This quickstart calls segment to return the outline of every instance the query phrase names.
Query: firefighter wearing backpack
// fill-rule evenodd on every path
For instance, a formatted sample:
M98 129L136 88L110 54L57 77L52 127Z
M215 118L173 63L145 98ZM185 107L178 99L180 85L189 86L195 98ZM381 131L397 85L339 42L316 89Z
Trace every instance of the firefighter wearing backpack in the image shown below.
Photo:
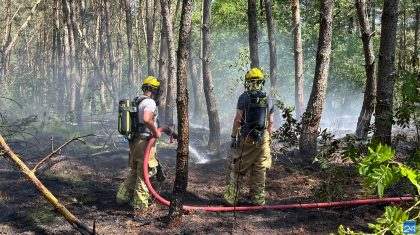
M143 171L143 158L148 141L152 135L156 138L160 137L161 133L157 128L157 106L159 101L159 97L161 93L159 80L152 76L148 76L144 81L142 87L143 95L135 98L132 104L137 108L132 121L132 130L129 136L129 172L127 177L124 182L120 185L116 198L118 204L122 204L130 202L134 209L138 209L143 210L148 208L148 203L149 193L144 180ZM149 172L149 176L155 175L159 164L156 158L156 147L155 145L150 149Z
M249 192L252 205L265 205L265 192L266 170L271 167L270 138L274 120L274 107L272 99L267 96L265 92L262 92L262 88L265 82L265 78L262 72L257 68L253 68L246 73L244 85L246 90L238 99L236 114L233 123L231 135L231 147L234 151L229 163L229 167L226 176L226 185L223 199L225 206L235 206L239 198L239 180L250 170L250 187Z

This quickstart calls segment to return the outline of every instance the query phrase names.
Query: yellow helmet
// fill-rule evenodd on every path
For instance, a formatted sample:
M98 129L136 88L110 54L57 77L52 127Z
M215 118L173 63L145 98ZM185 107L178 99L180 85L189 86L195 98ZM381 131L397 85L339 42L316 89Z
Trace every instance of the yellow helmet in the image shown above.
M263 86L265 83L265 77L263 73L257 68L253 68L247 72L245 76L245 80L244 85L246 90L251 91L261 91Z
M257 79L258 80L264 80L264 78L265 78L263 73L257 68L253 68L247 72L245 76L245 80Z
M160 94L160 81L156 78L153 76L148 76L144 81L142 87L142 89L143 91L148 90L153 92L157 94Z
M160 85L160 83L158 79L153 76L149 76L144 80L143 85L151 85L149 86L159 87Z

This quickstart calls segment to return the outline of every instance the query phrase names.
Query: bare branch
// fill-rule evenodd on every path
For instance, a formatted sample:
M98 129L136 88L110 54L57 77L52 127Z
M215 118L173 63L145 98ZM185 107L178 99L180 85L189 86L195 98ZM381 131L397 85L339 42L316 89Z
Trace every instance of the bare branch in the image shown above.
M90 136L95 136L95 134L91 134L83 136L75 137L61 145L60 147L56 149L51 153L42 159L31 171L33 173L35 173L38 168L47 160L51 158L53 156L60 153L58 152L62 151L60 150L69 144L74 141L79 141L85 144L87 144L80 138L84 138Z
M17 104L21 109L22 107L22 105L13 99L11 98L0 96L0 99L4 99L12 101Z

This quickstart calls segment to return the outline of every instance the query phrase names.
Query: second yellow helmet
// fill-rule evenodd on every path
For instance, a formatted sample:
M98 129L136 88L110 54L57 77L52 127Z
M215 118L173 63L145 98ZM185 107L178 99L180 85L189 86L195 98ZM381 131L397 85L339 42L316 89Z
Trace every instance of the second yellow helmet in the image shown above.
M265 78L263 73L257 68L253 68L247 72L245 76L245 80L249 80L253 79L264 80L264 78Z

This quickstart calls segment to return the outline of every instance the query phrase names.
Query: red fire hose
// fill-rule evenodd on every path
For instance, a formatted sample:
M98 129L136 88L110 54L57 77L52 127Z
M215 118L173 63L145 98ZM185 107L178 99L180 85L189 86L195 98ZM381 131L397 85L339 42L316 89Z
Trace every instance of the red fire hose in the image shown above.
M183 208L185 210L201 210L215 212L242 211L252 210L275 209L307 208L325 208L330 207L351 206L355 206L369 204L379 203L402 202L408 202L413 201L413 197L394 197L392 198L370 199L353 200L349 201L330 202L310 203L305 203L282 205L249 206L226 207L222 206L192 206L184 205ZM169 206L170 202L162 197L155 191L150 182L148 174L148 162L149 158L150 150L153 145L155 141L155 138L151 138L148 143L144 157L144 176L146 184L148 189L155 198L164 205ZM173 132L169 126L164 126L158 129L170 135L171 139L177 137Z

